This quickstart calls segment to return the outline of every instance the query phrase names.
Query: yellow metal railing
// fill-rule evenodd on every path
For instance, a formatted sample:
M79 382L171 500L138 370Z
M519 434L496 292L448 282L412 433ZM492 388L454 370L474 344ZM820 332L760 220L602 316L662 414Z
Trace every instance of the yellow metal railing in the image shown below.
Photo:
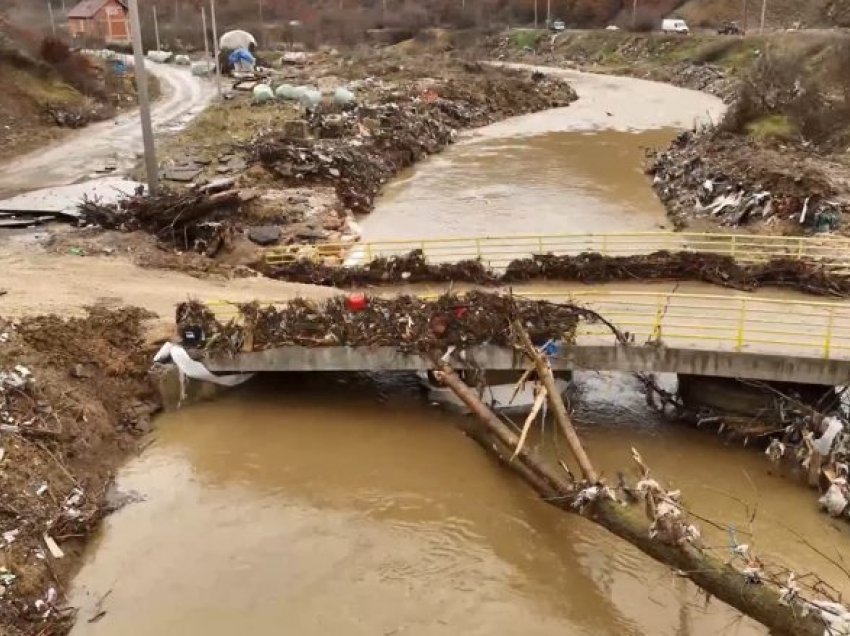
M458 237L435 239L406 239L351 243L329 243L312 246L295 246L272 248L265 252L265 261L271 265L280 265L306 257L331 264L348 265L364 264L376 258L404 254L416 249L422 250L427 260L434 262L453 262L469 259L479 259L494 269L504 268L512 260L536 254L576 255L585 252L596 252L608 256L629 256L649 253L661 250L701 252L730 256L743 263L763 262L775 258L790 258L822 263L825 268L837 273L850 274L850 239L834 237L794 237L707 233L647 232L624 232L626 233L525 235L476 237Z
M781 355L828 360L850 358L850 302L839 302L773 299L741 294L718 295L702 294L581 290L560 292L556 291L515 293L519 297L533 300L570 301L596 311L630 336L636 344L656 343L679 348ZM610 330L601 325L584 322L579 331L579 344L614 344ZM222 321L238 316L238 306L225 300L206 303ZM423 294L423 299L434 298L438 294ZM275 301L260 304L283 304Z

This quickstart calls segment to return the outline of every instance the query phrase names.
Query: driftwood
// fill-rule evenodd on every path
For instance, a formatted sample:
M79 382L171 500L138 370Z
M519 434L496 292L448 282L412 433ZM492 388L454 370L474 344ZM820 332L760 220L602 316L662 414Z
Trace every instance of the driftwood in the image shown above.
M601 494L613 492L602 483L575 484L564 479L563 472L532 450L521 448L514 459L514 452L519 446L519 437L482 403L475 391L464 383L449 365L431 355L436 378L450 388L479 419L481 426L468 428L467 433L504 465L518 475L547 502L569 512L580 513L638 548L647 555L668 566L706 591L768 627L772 634L787 636L822 636L829 633L818 611L805 611L795 600L785 605L780 599L779 582L748 582L743 571L710 555L684 540L661 536L651 536L643 506L629 506ZM645 495L648 509L665 500L665 493L657 495L650 492ZM580 460L579 465L593 475L593 470L587 459L587 467ZM548 396L562 402L559 394L555 391ZM577 446L584 453L576 435Z

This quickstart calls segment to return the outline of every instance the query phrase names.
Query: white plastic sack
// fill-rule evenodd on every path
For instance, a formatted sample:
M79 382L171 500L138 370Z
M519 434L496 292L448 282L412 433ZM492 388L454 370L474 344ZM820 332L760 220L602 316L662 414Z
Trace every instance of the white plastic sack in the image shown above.
M191 60L188 55L176 55L173 62L177 65L185 66L189 66L191 64Z
M299 96L299 101L304 108L311 110L317 107L321 102L322 97L320 91L313 89L307 89Z
M271 88L271 87L265 84L257 84L253 90L253 97L254 103L265 103L274 99L274 93Z
M154 62L161 63L165 63L170 62L174 55L172 52L166 51L150 50L147 54L147 58Z
M191 64L191 72L193 76L200 77L206 77L212 74L215 70L215 66L213 62L209 61L199 61Z
M353 103L355 101L355 97L354 93L346 88L342 87L339 87L334 90L333 97L334 103L341 105L345 105Z
M291 100L295 99L295 87L289 84L281 84L275 91L275 95L278 99L285 100Z
M827 427L822 436L812 442L814 448L821 456L825 456L830 453L837 434L843 430L843 424L841 420L835 417L828 417L823 420Z

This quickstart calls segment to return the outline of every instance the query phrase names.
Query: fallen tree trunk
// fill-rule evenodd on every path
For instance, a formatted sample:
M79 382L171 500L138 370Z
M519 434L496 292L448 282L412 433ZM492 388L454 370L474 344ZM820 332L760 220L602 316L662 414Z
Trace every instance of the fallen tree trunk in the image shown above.
M648 521L642 507L630 506L595 496L586 506L578 507L588 490L601 491L601 485L582 490L563 478L558 470L537 454L524 448L511 460L520 438L482 403L474 391L461 380L450 366L433 358L436 378L448 386L478 418L483 426L465 430L483 447L503 464L521 477L547 502L569 512L579 513L635 546L647 555L672 568L709 593L768 627L772 634L787 636L822 636L829 633L823 620L817 612L806 613L798 603L782 604L777 587L759 583L749 583L741 571L683 541L672 544L650 537Z

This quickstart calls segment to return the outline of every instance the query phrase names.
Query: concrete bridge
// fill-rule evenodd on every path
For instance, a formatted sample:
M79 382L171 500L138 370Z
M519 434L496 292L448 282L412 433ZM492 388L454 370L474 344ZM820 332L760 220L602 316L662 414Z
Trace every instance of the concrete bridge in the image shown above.
M837 385L850 381L850 302L808 300L795 293L780 298L748 293L690 293L675 290L674 285L627 285L594 287L558 284L536 289L513 289L513 293L524 298L574 302L595 310L629 334L633 344L620 345L604 326L581 323L575 345L561 344L552 360L553 368L568 370L580 369L637 372L664 372L708 376ZM263 351L246 351L233 357L206 359L209 369L219 372L318 371L393 371L426 369L428 365L420 356L403 353L394 347L288 347ZM491 346L471 348L477 364L490 369L513 369L521 365L513 350ZM223 301L209 304L222 320L235 316L235 307Z
M581 325L575 345L561 345L551 364L557 369L659 372L833 385L850 382L850 302L821 300L789 292L739 293L701 284L625 283L594 286L554 282L540 287L513 287L512 293L529 298L576 302L591 308L631 335L632 345L619 345L607 329L596 325ZM791 258L813 263L840 277L850 275L850 239L831 237L795 237L708 233L641 232L637 233L533 235L400 240L309 246L296 253L290 247L267 250L265 257L269 265L282 264L305 257L346 267L419 249L430 263L478 259L495 270L503 269L511 260L537 254L573 255L591 251L610 256L632 256L662 250L723 254L743 263L756 263L778 258ZM427 364L420 356L405 354L393 347L289 347L265 351L246 351L234 357L206 360L210 369L217 372L426 370ZM473 349L476 362L489 369L514 369L519 363L513 351L487 345ZM209 305L225 319L235 308L224 300ZM421 286L377 293L422 293ZM437 294L446 289L429 285L426 293Z

